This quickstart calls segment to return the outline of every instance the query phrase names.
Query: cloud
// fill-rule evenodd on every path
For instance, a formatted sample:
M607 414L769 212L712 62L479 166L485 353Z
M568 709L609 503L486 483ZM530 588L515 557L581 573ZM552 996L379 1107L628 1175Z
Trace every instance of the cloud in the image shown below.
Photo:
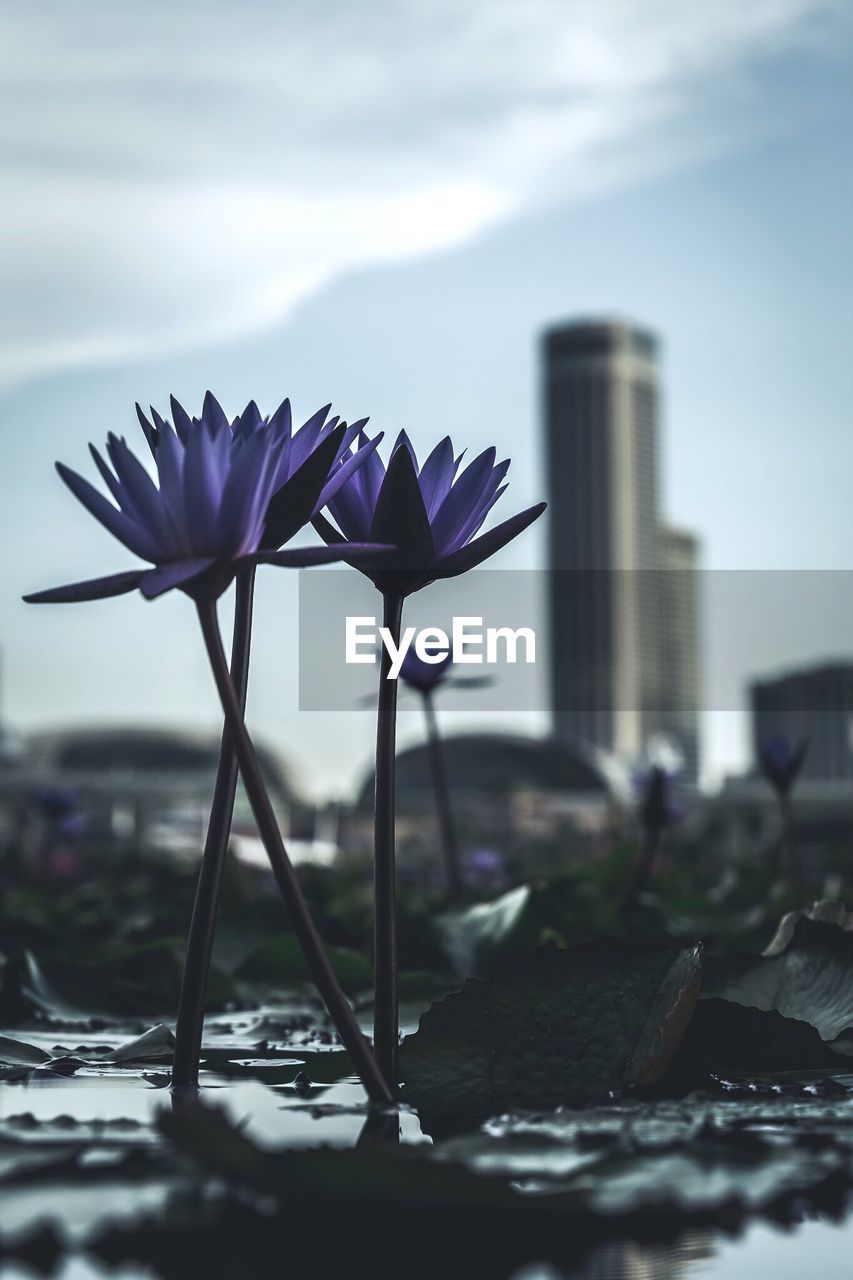
M754 66L805 41L828 47L846 6L826 0L720 0L714 5L685 5L682 0L610 0L569 4L564 0L421 0L275 4L252 0L238 7L218 0L182 6L45 2L37 6L7 6L0 81L0 274L5 302L0 314L0 385L59 368L159 352L265 327L340 272L450 248L515 212L548 200L574 200L731 140L724 106L748 103ZM707 99L713 102L714 127L701 124Z

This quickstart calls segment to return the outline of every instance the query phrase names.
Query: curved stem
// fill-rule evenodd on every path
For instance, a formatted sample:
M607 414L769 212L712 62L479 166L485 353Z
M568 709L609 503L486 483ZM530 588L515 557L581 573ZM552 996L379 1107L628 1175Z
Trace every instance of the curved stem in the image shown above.
M294 932L300 944L310 973L369 1097L372 1101L389 1102L392 1095L332 969L307 907L292 865L288 857L258 764L253 745L243 720L238 697L230 677L218 627L216 605L214 601L200 600L196 605L209 659L246 792L279 889L289 912Z
M428 743L437 814L444 857L448 893L451 898L458 898L463 894L464 886L458 845L452 813L449 788L442 744L438 728L432 691L427 691L422 695L427 728Z
M374 1048L379 1068L385 1079L397 1087L398 1027L395 823L395 791L397 680L389 678L391 660L388 647L383 645L381 653L376 747L374 824ZM403 601L401 596L386 594L383 598L383 624L399 648Z
M205 998L207 990L221 880L229 841L238 776L237 760L226 724L223 728L214 791L188 937L175 1032L176 1039L172 1073L172 1087L193 1087L197 1085L199 1060L202 1042ZM249 666L255 570L254 565L237 576L231 663L231 674L241 714L245 711Z

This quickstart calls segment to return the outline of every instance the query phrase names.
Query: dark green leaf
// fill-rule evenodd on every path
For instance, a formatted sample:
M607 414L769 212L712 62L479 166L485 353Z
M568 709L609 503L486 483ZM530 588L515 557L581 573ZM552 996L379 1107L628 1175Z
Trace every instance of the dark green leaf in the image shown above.
M509 1108L588 1103L634 1085L651 1083L663 1070L683 1034L698 995L702 969L701 948L643 947L604 941L566 951L546 947L506 964L488 981L469 980L461 990L440 1001L421 1017L418 1032L404 1041L401 1058L405 1100L417 1106L431 1128L468 1124Z

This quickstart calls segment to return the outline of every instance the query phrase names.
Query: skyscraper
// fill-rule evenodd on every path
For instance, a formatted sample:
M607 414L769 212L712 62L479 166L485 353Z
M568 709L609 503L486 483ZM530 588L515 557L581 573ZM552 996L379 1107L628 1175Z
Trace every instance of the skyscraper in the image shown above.
M658 472L658 344L652 333L621 322L576 322L551 328L543 338L544 405L549 489L549 580L552 668L552 708L556 732L632 757L640 756L652 738L696 717L696 707L676 708L677 691L662 682L665 669L671 671L674 647L681 646L680 670L696 672L696 663L684 649L696 641L688 626L671 629L664 652L662 616L670 607L664 570L676 548L660 524ZM696 758L694 726L694 748L678 739L686 763L692 771ZM679 598L682 615L689 602L683 575ZM698 704L698 685L687 699Z

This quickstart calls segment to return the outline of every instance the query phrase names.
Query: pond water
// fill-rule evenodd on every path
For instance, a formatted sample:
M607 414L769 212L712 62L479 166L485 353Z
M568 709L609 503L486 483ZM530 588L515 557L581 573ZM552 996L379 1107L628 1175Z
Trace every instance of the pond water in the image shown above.
M155 1126L158 1116L175 1105L161 1069L111 1066L80 1067L70 1079L35 1070L26 1082L0 1084L0 1118L3 1122L0 1177L15 1169L28 1175L2 1184L2 1238L21 1238L49 1219L60 1224L66 1252L50 1273L56 1280L149 1280L160 1273L132 1264L107 1272L84 1249L102 1225L135 1220L141 1213L164 1211L176 1186L175 1172L155 1164L147 1171L125 1165L128 1155L155 1158L165 1145ZM821 1219L807 1197L789 1207L789 1216L805 1219L784 1228L759 1220L747 1221L735 1238L713 1227L689 1228L670 1244L655 1246L607 1238L581 1265L558 1268L534 1257L514 1272L496 1271L494 1276L519 1280L641 1280L681 1276L698 1280L794 1280L810 1272L824 1280L850 1276L853 1222ZM598 1136L610 1134L616 1121L644 1134L648 1149L664 1148L674 1131L689 1125L692 1108L660 1103L644 1109L636 1105L573 1113L498 1118L475 1133L433 1144L413 1112L400 1112L402 1143L423 1149L426 1157L512 1175L518 1191L534 1197L550 1190L547 1182L597 1171ZM262 1076L237 1080L211 1070L202 1074L203 1091L252 1142L265 1149L355 1148L364 1127L366 1110L363 1092L354 1077L296 1087L292 1078L313 1060L316 1071L334 1076L339 1053L295 1055L275 1059L234 1057L227 1066ZM82 1152L88 1173L115 1165L116 1176L78 1185L70 1171L52 1166L58 1156ZM684 1205L733 1175L733 1187L757 1171L724 1169L709 1168L703 1188L685 1190ZM660 1165L661 1195L673 1176L696 1179L696 1171L682 1154L683 1170ZM619 1179L635 1177L630 1168L607 1172L605 1181L613 1207L620 1201ZM13 1261L0 1264L0 1280L30 1280L35 1272ZM290 1079L267 1084L262 1075L274 1067ZM825 1120L838 1119L838 1099L827 1105ZM472 1270L470 1280L489 1280L491 1272ZM639 1176L655 1178L653 1163ZM773 1115L782 1120L778 1096ZM535 1255L535 1236L532 1232L529 1251Z
M367 1246L388 1215L406 1222L427 1276L433 1254L445 1280L649 1280L653 1277L695 1277L704 1280L782 1280L812 1272L823 1280L849 1275L853 1222L845 1220L853 1177L853 1077L829 1070L746 1084L719 1079L684 1098L617 1099L595 1106L497 1115L483 1123L452 1131L404 1106L388 1121L370 1111L347 1057L311 1006L296 1000L212 1017L206 1022L200 1099L168 1088L172 1041L168 1028L130 1019L70 1019L52 1014L1 1034L0 1051L0 1260L0 1280L46 1275L59 1280L138 1280L189 1273L140 1264L138 1248L116 1253L115 1237L141 1224L155 1236L189 1215L193 1232L209 1232L209 1214L249 1212L284 1222L295 1202L322 1223L358 1205ZM469 1237L452 1259L440 1253L443 1239L458 1241L461 1231ZM387 1139L389 1124L401 1143L376 1142L377 1127ZM462 1248L485 1245L469 1267ZM417 1009L406 1010L406 1030L416 1026ZM370 1267L374 1280L397 1272Z

